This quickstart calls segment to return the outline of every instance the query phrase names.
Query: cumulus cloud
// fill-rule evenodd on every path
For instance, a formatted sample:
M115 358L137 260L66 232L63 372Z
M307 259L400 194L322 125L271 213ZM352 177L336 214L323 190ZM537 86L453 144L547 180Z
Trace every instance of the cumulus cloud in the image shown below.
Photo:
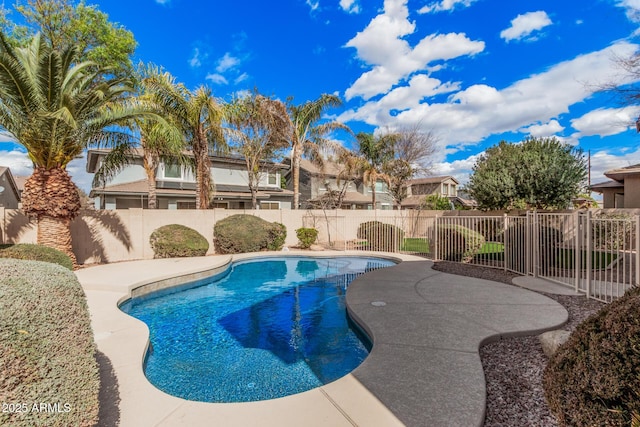
M201 64L202 66L200 49L196 47L193 52L192 56L189 60L189 65L193 68L197 68L201 66Z
M223 57L219 59L217 63L216 70L219 73L223 73L229 70L237 67L241 62L239 58L232 56L228 51Z
M520 132L526 133L533 137L549 137L554 135L566 129L555 119L543 124L534 124L520 129Z
M434 2L424 6L418 10L418 14L423 14L437 12L446 11L450 11L454 9L459 6L464 7L468 7L477 0L443 0L439 2Z
M511 21L511 26L500 33L500 37L506 41L526 39L530 40L535 39L535 37L531 37L532 33L552 24L552 22L545 11L537 11L535 12L529 12L518 16Z
M583 83L591 81L611 81L619 71L611 60L612 57L626 57L638 49L637 45L622 41L601 50L579 56L551 67L543 73L532 75L501 89L482 84L476 84L460 90L461 83L440 82L433 79L423 81L411 79L408 85L395 88L388 94L379 99L368 101L358 108L347 110L336 118L341 121L359 120L374 126L419 126L428 131L432 131L440 137L439 149L443 150L447 147L462 147L479 142L492 135L529 129L529 133L547 131L560 127L552 122L569 111L569 107L584 100L592 95L594 88ZM445 102L430 102L435 93L443 93L449 91L453 92ZM630 78L620 84L633 82Z
M621 7L625 9L626 15L631 21L636 22L640 22L640 0L620 0L616 2L616 6Z
M618 134L635 127L635 122L640 112L640 107L628 107L624 108L602 108L589 112L582 116L571 120L571 126L579 132L573 136L590 136L594 135L607 136Z
M598 183L610 180L603 173L607 171L640 163L640 147L639 149L619 154L613 154L610 150L592 151L591 154L591 171L592 183Z
M446 60L466 55L473 55L484 50L484 42L470 40L463 33L433 34L425 37L413 47L403 38L415 32L415 23L408 21L407 0L386 0L384 4L384 12L373 19L364 30L347 42L346 47L354 47L357 51L357 58L374 68L364 73L345 91L347 101L357 96L367 100L377 95L385 93L415 72L425 70L429 63L439 60Z
M307 0L306 0L306 4L310 7L310 11L313 12L314 12L319 9L320 5L319 1Z
M359 13L361 10L359 3L357 0L340 0L339 4L340 6L345 12L355 14Z
M227 85L228 83L227 79L222 75L221 74L213 73L209 73L205 78L205 79L210 81L215 84L222 85Z
M234 79L234 84L238 84L248 79L249 77L249 76L246 72L239 75L239 76Z

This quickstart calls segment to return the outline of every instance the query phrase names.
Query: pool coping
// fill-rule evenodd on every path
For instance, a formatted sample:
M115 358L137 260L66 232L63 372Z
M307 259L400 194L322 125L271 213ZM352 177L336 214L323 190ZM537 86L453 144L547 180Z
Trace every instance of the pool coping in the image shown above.
M290 251L180 259L135 261L91 267L75 272L86 293L95 338L100 356L102 384L109 392L103 398L114 398L117 387L119 400L101 409L101 424L131 426L207 425L316 426L483 425L486 390L478 350L487 341L556 328L568 319L567 311L554 301L536 293L499 283L436 272L429 267L433 264L421 258L392 253L356 251ZM141 369L150 337L146 325L119 310L117 305L135 293L182 283L218 273L236 260L289 255L326 257L341 256L375 256L402 261L398 265L368 273L354 280L347 293L348 310L354 319L373 339L373 350L364 363L350 374L327 385L295 395L260 402L220 404L189 401L166 394L149 383ZM508 294L510 299L496 294L493 302L485 296L495 292ZM468 300L470 291L476 300Z

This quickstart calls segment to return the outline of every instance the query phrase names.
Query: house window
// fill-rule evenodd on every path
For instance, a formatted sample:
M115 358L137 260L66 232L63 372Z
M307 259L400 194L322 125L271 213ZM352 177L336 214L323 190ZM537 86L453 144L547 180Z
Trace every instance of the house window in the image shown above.
M182 169L180 165L172 164L165 164L164 169L164 178L177 179L181 179L182 177Z
M276 173L269 173L268 178L268 184L271 185L276 185L277 183L277 177Z
M195 201L177 201L177 209L181 210L182 209L196 209L196 205Z
M280 202L260 202L260 209L265 210L279 210L280 208Z
M443 183L442 186L442 194L444 195L448 195L449 189L449 184Z
M376 182L375 187L376 194L377 193L386 193L387 191L387 187L385 182Z
M450 185L449 194L451 196L456 196L456 186L453 184Z

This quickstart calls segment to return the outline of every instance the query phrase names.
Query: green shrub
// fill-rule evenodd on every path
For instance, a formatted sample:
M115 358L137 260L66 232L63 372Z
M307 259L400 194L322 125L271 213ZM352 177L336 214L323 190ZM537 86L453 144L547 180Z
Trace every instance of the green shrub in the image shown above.
M282 250L286 239L287 231L286 226L280 223L274 222L271 227L269 231L269 241L267 245L267 249L277 251Z
M582 426L631 426L632 418L640 416L640 309L640 288L634 288L619 299L606 306L597 313L578 326L568 339L551 358L545 370L543 380L545 395L550 408L557 418L561 425Z
M8 258L24 260L42 261L57 264L69 269L69 270L73 270L73 264L71 258L66 254L60 251L43 245L31 244L15 244L0 250L0 258Z
M0 401L4 403L23 403L27 405L27 413L0 412L0 425L23 426L88 426L97 424L99 404L98 399L100 383L89 313L83 291L75 275L61 266L41 262L6 259L0 259ZM39 410L41 404L58 405L59 412L39 412L32 410L35 403Z
M154 258L194 257L206 255L209 245L205 237L200 234L196 231L186 226L175 224L170 224L157 229L150 235L150 244L154 252Z
M485 242L485 238L479 233L469 228L458 225L447 225L438 226L439 254L439 258L443 260L468 263L472 260L475 255L479 253Z
M224 254L255 252L266 250L277 250L281 249L286 237L286 229L282 224L276 223L271 223L253 215L242 214L238 214L219 221L214 225L214 240L217 253Z
M361 248L375 251L380 251L395 252L400 249L404 239L404 231L400 228L391 224L384 223L377 221L369 221L360 224L357 231L357 238L366 240L366 244Z
M318 230L314 228L300 228L296 230L296 235L300 243L300 247L307 250L310 246L316 242L318 235Z
M551 269L558 267L561 260L557 249L564 241L564 234L562 230L558 228L544 225L538 225L538 247L542 249L539 252L540 259L538 263L541 269L538 273L545 274L549 274ZM508 228L505 243L510 248L507 252L508 256L507 263L508 268L521 272L525 272L526 268L526 225L522 221L512 225ZM529 238L534 237L530 234Z

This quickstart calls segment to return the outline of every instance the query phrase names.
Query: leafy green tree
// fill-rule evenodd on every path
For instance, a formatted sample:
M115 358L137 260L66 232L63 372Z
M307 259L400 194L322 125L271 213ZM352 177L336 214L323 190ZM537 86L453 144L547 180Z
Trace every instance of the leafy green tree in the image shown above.
M327 108L341 106L341 101L336 95L323 94L316 100L306 102L300 105L289 104L288 108L293 128L291 143L291 156L293 189L294 195L292 208L297 210L299 203L299 191L300 161L303 155L318 163L322 164L322 158L321 151L331 145L326 135L335 130L341 129L351 132L347 125L334 121L328 121L320 123Z
M81 61L90 60L103 67L112 67L111 71L120 76L124 76L133 69L131 59L137 44L133 34L121 25L109 21L108 15L100 11L97 5L88 5L82 0L78 2L70 0L25 0L16 2L13 10L22 16L25 25L16 24L10 20L10 10L3 8L0 20L2 30L13 37L13 44L24 45L37 33L41 33L47 45L55 49L65 50L73 46L79 51L79 57Z
M437 194L433 194L425 197L424 201L421 207L422 209L431 210L451 210L451 201L446 197L441 196Z
M186 147L186 143L182 134L176 125L171 122L171 111L164 111L161 106L156 104L154 97L147 84L151 79L170 80L170 75L157 66L140 64L134 74L135 89L140 100L147 103L162 117L166 117L169 121L165 120L159 116L137 118L130 123L130 127L137 131L138 143L125 143L117 146L107 154L94 177L93 186L99 186L104 185L119 172L134 161L141 154L143 167L147 176L148 190L148 209L155 209L157 205L157 190L156 177L160 163L184 165L189 164L188 158L183 154Z
M288 146L291 139L292 127L285 104L280 101L265 97L255 91L243 97L236 98L226 106L225 118L228 126L227 133L235 144L235 148L243 157L247 169L248 177L247 183L251 193L253 210L257 208L257 194L262 177L269 172L269 162L273 160Z
M36 217L38 226L37 235L38 243L66 252L75 261L71 244L70 223L79 211L81 204L77 188L66 171L66 166L89 145L115 145L126 143L132 136L119 125L135 118L153 114L147 109L129 98L131 87L126 80L106 76L105 72L90 62L78 62L78 50L73 48L62 51L51 49L43 40L43 36L37 36L25 47L15 47L10 44L4 34L0 33L0 128L13 136L18 143L25 147L34 166L34 172L25 183L22 197L23 211Z
M177 127L182 134L186 142L186 146L192 154L196 179L196 209L209 209L211 204L213 189L210 154L215 153L225 153L228 148L222 132L223 108L214 97L210 89L205 86L200 86L194 91L190 91L182 84L176 82L174 77L167 73L157 73L146 77L143 84L156 105L168 114L168 122Z
M481 209L509 209L523 206L527 208L546 209L563 209L569 206L572 199L582 192L587 175L586 160L581 150L553 138L529 138L521 144L510 144L504 141L488 149L484 155L480 157L474 166L467 188L472 197L477 201Z

